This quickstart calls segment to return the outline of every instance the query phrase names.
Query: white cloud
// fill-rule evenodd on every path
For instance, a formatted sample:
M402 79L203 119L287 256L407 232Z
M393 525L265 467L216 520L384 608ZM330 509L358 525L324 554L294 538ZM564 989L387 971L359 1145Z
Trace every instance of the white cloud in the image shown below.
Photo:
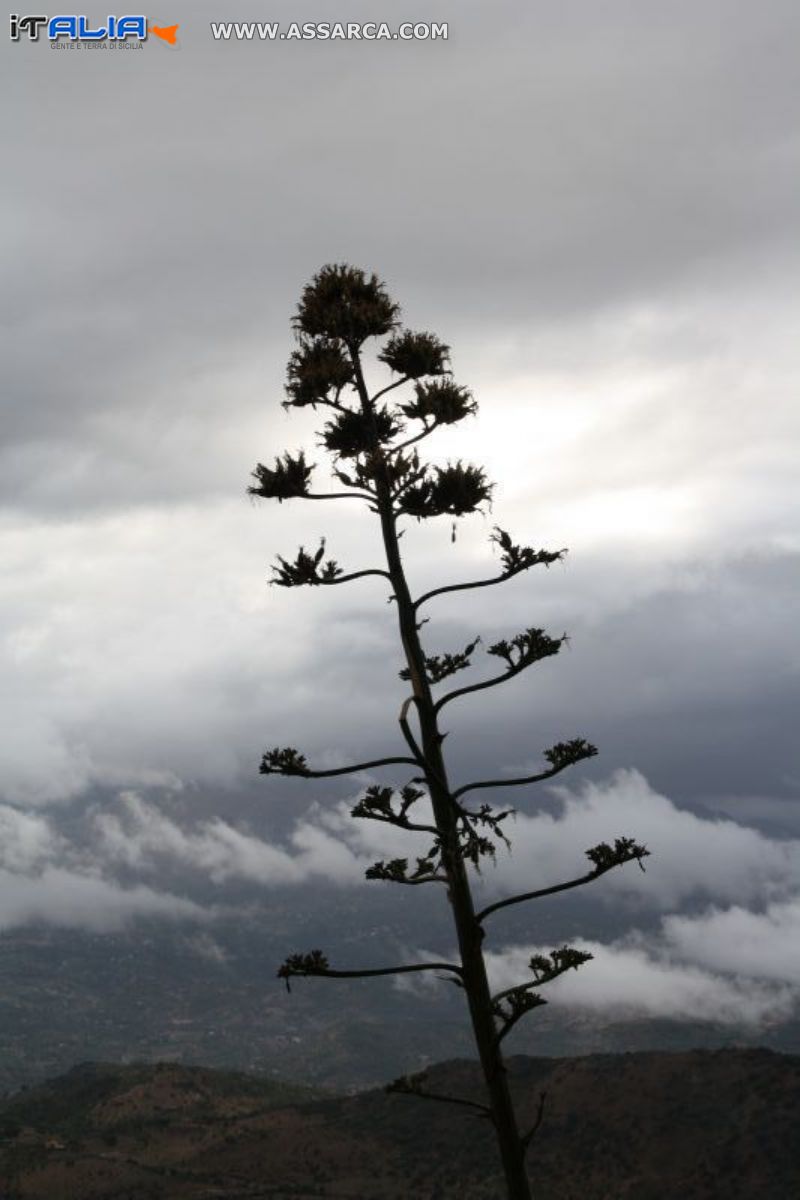
M325 827L325 822L299 821L291 834L289 847L274 845L247 831L218 818L198 823L193 829L187 829L133 792L124 792L120 798L120 813L103 812L96 815L94 821L103 855L133 868L151 872L164 861L196 871L218 886L233 878L269 888L299 884L315 876L341 883L354 883L363 878L363 871L369 860L361 860L341 837L336 836Z
M657 938L647 941L636 936L609 944L580 940L573 943L577 949L591 953L595 957L576 971L571 971L541 989L543 997L564 1007L630 1019L667 1018L679 1021L711 1021L734 1026L745 1025L760 1026L787 1018L797 1010L800 990L787 983L760 979L757 964L742 958L741 973L731 975L673 957ZM498 989L529 981L532 977L527 965L531 955L545 953L556 947L516 946L486 955L493 986Z
M372 608L369 617L310 591L294 601L268 586L270 566L279 550L288 554L309 535L300 513L282 508L280 529L270 526L276 515L244 499L249 462L241 464L241 486L228 502L212 508L188 505L166 512L140 510L134 514L60 523L0 522L0 552L7 567L0 585L0 666L5 684L0 702L0 798L16 804L42 804L75 798L92 785L142 787L188 779L226 786L257 777L258 759L265 746L303 731L315 703L325 716L324 729L315 724L314 751L358 745L375 718L375 692L400 687L393 671L372 683L370 696L353 679L367 658L380 661L395 630L382 605L386 588L366 580L357 597ZM335 536L352 529L352 517L340 511L325 517L330 548L348 568L368 567L374 539ZM352 693L347 707L331 702L341 687Z
M570 971L542 989L543 996L568 1007L630 1018L663 1017L681 1021L707 1020L725 1024L761 1027L796 1015L800 1009L800 961L795 951L800 939L800 896L769 904L760 912L738 906L712 906L700 914L669 914L662 918L660 930L645 934L635 929L609 943L579 939L572 944L595 957L576 972ZM495 988L511 987L531 977L526 965L531 955L555 950L555 946L511 946L486 955Z
M131 790L119 794L117 811L96 811L92 822L99 841L100 855L139 871L152 872L169 863L198 872L218 886L235 879L270 888L303 884L314 877L340 884L356 885L364 881L364 872L377 858L410 857L429 848L431 834L413 835L387 825L349 816L353 801L343 801L328 809L316 803L293 827L284 845L267 841L245 827L217 818L199 822L189 828ZM421 800L416 813L420 819L430 818L426 800Z
M223 965L229 960L229 953L215 940L206 929L191 937L186 939L186 946L199 957L217 965Z
M84 929L100 932L116 932L138 918L151 918L185 920L205 920L209 916L202 907L189 900L140 885L128 889L94 874L80 873L49 866L36 875L25 875L0 869L0 930L39 922L58 927Z
M54 857L60 848L61 841L54 832L46 819L38 814L25 812L6 805L0 805L0 867L18 873L30 872Z
M210 916L201 906L185 898L141 884L126 888L104 874L109 862L99 863L86 846L79 846L54 830L50 821L40 813L31 813L0 804L0 930L40 922L55 926L107 932L118 930L140 917L188 920L203 920Z
M728 819L706 819L675 806L669 799L655 792L637 770L624 770L599 783L587 783L575 793L566 788L553 789L561 805L561 812L519 816L507 825L512 852L500 845L495 866L487 865L477 887L492 896L546 887L584 874L590 865L582 852L597 843L631 835L651 849L644 874L632 863L611 871L579 894L612 906L623 897L645 908L669 911L690 900L706 898L725 905L738 901L756 907L768 900L781 901L793 894L800 865L800 842L772 838ZM300 884L315 876L340 883L359 884L366 868L377 858L409 857L425 852L431 843L431 834L410 834L389 825L350 817L351 800L328 807L313 805L282 844L264 839L247 827L217 817L191 825L130 790L120 794L117 808L94 813L100 855L147 873L170 861L199 872L219 886L231 878L269 887ZM420 821L430 820L429 804L423 798L414 814Z
M800 988L800 897L796 896L789 901L770 903L763 912L752 912L737 904L726 909L713 907L700 916L669 915L663 919L663 928L666 942L674 952L707 968L732 972L740 971L779 983L790 983Z
M601 783L585 783L577 792L561 786L552 789L563 807L555 816L545 811L534 816L519 815L509 829L512 851L510 858L498 854L498 871L486 874L489 886L528 891L582 875L589 865L582 852L596 844L626 835L647 846L652 855L645 860L645 874L632 864L609 873L591 886L593 900L613 902L622 894L657 908L672 907L692 897L707 896L729 902L740 900L752 903L779 897L796 886L800 864L800 841L775 839L728 819L705 819L677 806L653 790L639 771L622 769Z

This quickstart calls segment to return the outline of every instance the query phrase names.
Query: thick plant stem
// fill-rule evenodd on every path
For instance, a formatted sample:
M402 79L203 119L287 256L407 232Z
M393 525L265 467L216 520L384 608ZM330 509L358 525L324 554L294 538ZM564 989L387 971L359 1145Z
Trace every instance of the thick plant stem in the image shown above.
M435 706L425 668L414 608L401 559L388 474L381 470L382 451L376 436L374 453L376 457L375 488L388 570L397 607L401 639L410 675L418 714L425 776L442 845L442 863L448 879L448 894L453 913L463 971L463 983L485 1082L506 1182L508 1200L533 1200L525 1164L525 1148L520 1135L498 1039L482 947L483 931L476 918L470 885L458 838L457 810L448 782ZM357 347L349 347L363 413L374 418L374 407L366 388Z

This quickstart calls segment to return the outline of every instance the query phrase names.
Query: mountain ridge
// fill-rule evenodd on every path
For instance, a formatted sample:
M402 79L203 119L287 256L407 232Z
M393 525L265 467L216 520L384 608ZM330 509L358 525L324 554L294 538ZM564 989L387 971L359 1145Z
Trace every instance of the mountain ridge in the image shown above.
M419 1195L437 1200L494 1200L503 1192L490 1128L468 1109L374 1089L345 1096L243 1073L172 1063L122 1065L87 1062L48 1082L0 1101L0 1196L41 1200L235 1200L260 1197L321 1196L384 1200ZM662 1200L679 1195L689 1200L777 1200L800 1194L800 1152L795 1134L800 1107L800 1058L764 1048L671 1052L655 1051L562 1058L511 1057L508 1070L523 1126L535 1122L544 1092L543 1120L535 1136L530 1161L538 1200ZM459 1058L431 1066L425 1086L432 1092L480 1100L482 1087L476 1062Z

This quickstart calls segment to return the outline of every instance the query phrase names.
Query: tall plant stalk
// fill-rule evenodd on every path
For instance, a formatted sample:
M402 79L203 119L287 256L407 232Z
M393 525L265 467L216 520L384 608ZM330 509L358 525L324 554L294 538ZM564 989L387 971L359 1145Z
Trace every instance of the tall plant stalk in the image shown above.
M417 445L443 426L454 424L477 412L470 391L453 383L449 368L449 348L433 334L398 330L399 310L378 278L343 264L324 267L304 290L294 322L299 346L289 359L286 407L322 407L331 417L321 430L322 443L333 457L333 475L345 491L312 492L311 470L302 451L276 458L273 468L258 464L250 494L278 500L351 498L364 501L380 523L386 565L344 573L334 559L326 559L324 542L312 556L301 547L293 562L278 556L273 583L286 587L331 586L375 575L386 578L395 604L410 691L398 718L407 753L331 770L314 770L296 748L273 748L262 757L261 773L320 778L403 764L415 772L402 788L369 786L350 812L355 819L369 819L428 836L433 845L412 865L407 858L376 862L366 877L411 886L442 883L446 888L458 945L458 961L408 963L362 970L334 969L320 950L290 955L277 972L288 983L295 976L350 978L432 971L446 974L465 994L486 1089L485 1104L429 1092L424 1076L405 1077L390 1086L393 1090L467 1106L487 1117L494 1128L509 1200L532 1200L525 1156L542 1117L542 1103L533 1124L521 1130L512 1100L502 1049L503 1039L526 1013L546 1002L537 990L592 956L567 945L530 959L531 979L494 993L489 983L483 949L487 920L501 909L590 883L611 869L633 860L641 864L648 851L628 836L586 850L592 868L566 882L507 897L476 912L468 873L507 839L502 826L512 811L483 803L476 808L463 803L468 793L537 783L598 752L582 737L558 743L543 752L543 769L525 778L476 780L454 789L448 779L439 713L452 700L502 684L544 658L557 654L565 640L533 627L487 648L505 664L500 674L435 697L434 688L450 676L469 667L480 638L456 653L427 655L420 639L420 609L439 595L500 584L537 565L549 566L565 554L515 544L505 530L496 527L491 539L500 550L502 570L492 578L442 586L413 599L400 553L398 521L410 518L459 517L477 511L490 499L492 487L481 469L459 462L438 468L421 462ZM371 395L364 376L363 351L367 339L388 337L378 358L397 378ZM410 383L415 397L403 405L386 400L388 394ZM416 805L428 797L432 818L417 817Z

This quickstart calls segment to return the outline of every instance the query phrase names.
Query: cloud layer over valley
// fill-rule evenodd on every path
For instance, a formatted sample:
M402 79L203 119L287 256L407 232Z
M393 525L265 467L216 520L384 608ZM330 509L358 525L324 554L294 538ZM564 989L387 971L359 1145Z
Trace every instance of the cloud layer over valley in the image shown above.
M485 902L580 876L588 867L582 852L599 841L632 835L652 848L645 874L630 863L593 882L582 896L614 915L621 933L608 939L570 938L570 943L593 954L596 961L549 986L547 996L566 1008L630 1017L652 1016L758 1026L796 1015L800 998L800 974L788 949L800 934L800 839L774 839L727 818L697 816L655 792L637 771L624 771L598 784L552 788L546 809L531 815L519 814L509 827L512 853L500 846L496 866L487 866L477 888ZM245 919L295 891L301 906L304 889L321 884L368 893L391 885L364 881L364 872L375 860L424 853L426 840L349 816L350 802L312 807L283 840L227 819L194 820L184 794L151 792L146 797L126 790L111 804L88 809L71 836L57 830L57 815L31 814L6 806L0 808L2 928L11 929L34 923L112 933L140 919L168 918L212 931L222 922ZM505 945L502 912L488 919L491 969L499 987L524 978L528 957L556 946ZM425 950L433 956L451 952L446 943ZM436 889L430 901L445 907L444 895ZM231 905L228 892L235 883L239 901ZM396 897L401 923L403 891Z

